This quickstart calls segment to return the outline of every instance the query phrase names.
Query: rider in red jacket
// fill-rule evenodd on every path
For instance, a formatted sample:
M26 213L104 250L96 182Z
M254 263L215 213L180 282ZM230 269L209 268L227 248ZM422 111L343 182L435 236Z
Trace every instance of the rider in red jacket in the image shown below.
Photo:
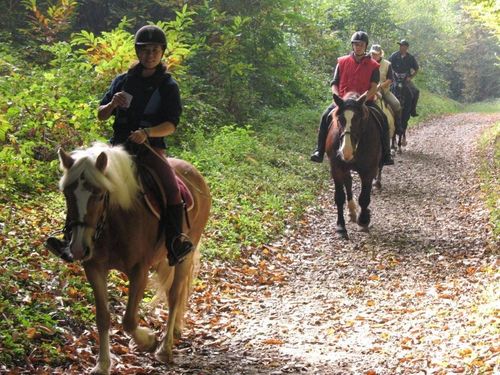
M387 119L375 104L373 100L377 92L377 86L380 79L379 64L365 53L368 45L368 36L366 32L358 31L352 35L351 40L352 52L348 55L339 58L331 84L332 88L332 93L342 97L349 92L356 92L360 94L367 92L367 98L366 105L377 108L383 119L382 123L381 132L383 159L384 165L390 165L394 164L390 151L390 143ZM330 114L333 108L335 108L335 103L332 103L323 114L321 120L319 130L317 147L311 156L311 161L322 163L324 155L327 133L332 120Z

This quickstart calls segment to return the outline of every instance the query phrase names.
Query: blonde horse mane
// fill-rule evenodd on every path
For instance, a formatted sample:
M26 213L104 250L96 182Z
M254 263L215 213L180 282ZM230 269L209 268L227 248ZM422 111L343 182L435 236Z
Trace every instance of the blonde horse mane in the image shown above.
M88 183L109 192L110 202L110 206L118 206L124 209L130 209L137 199L137 194L140 188L136 176L135 165L131 156L122 146L112 146L99 142L95 142L90 148L79 149L72 152L71 156L75 161L71 168L65 169L61 161L60 167L64 173L59 183L60 190L64 190L64 188L76 181L83 174ZM107 157L107 163L103 173L95 165L98 156L104 152Z

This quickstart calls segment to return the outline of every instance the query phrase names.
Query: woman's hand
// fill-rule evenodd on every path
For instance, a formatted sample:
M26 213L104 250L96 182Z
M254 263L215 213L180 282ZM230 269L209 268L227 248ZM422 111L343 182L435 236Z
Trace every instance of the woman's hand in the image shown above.
M128 108L129 104L127 97L128 94L123 91L120 91L113 95L111 103L112 107L115 108L119 107L120 108Z
M131 132L131 133L128 138L130 140L135 143L140 144L144 143L147 140L148 136L145 130L143 129L138 129L138 130Z

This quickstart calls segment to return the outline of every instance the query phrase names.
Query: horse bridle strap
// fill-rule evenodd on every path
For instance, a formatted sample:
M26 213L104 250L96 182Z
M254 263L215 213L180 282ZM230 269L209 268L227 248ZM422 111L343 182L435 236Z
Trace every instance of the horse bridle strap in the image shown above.
M106 223L107 214L109 203L109 194L107 191L104 196L104 208L102 213L96 226L95 227L83 221L71 221L65 226L64 231L66 234L66 231L71 230L75 227L81 227L94 229L94 234L93 239L94 241L98 240L101 236L103 232L104 227Z

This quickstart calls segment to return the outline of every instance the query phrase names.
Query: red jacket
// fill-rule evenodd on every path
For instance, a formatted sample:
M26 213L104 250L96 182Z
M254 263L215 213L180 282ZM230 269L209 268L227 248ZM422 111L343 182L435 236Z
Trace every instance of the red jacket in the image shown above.
M349 92L355 92L359 94L362 94L371 88L371 77L374 70L379 69L380 64L367 55L358 64L352 54L351 54L338 58L338 60L340 75L340 81L338 85L340 97L344 97Z

